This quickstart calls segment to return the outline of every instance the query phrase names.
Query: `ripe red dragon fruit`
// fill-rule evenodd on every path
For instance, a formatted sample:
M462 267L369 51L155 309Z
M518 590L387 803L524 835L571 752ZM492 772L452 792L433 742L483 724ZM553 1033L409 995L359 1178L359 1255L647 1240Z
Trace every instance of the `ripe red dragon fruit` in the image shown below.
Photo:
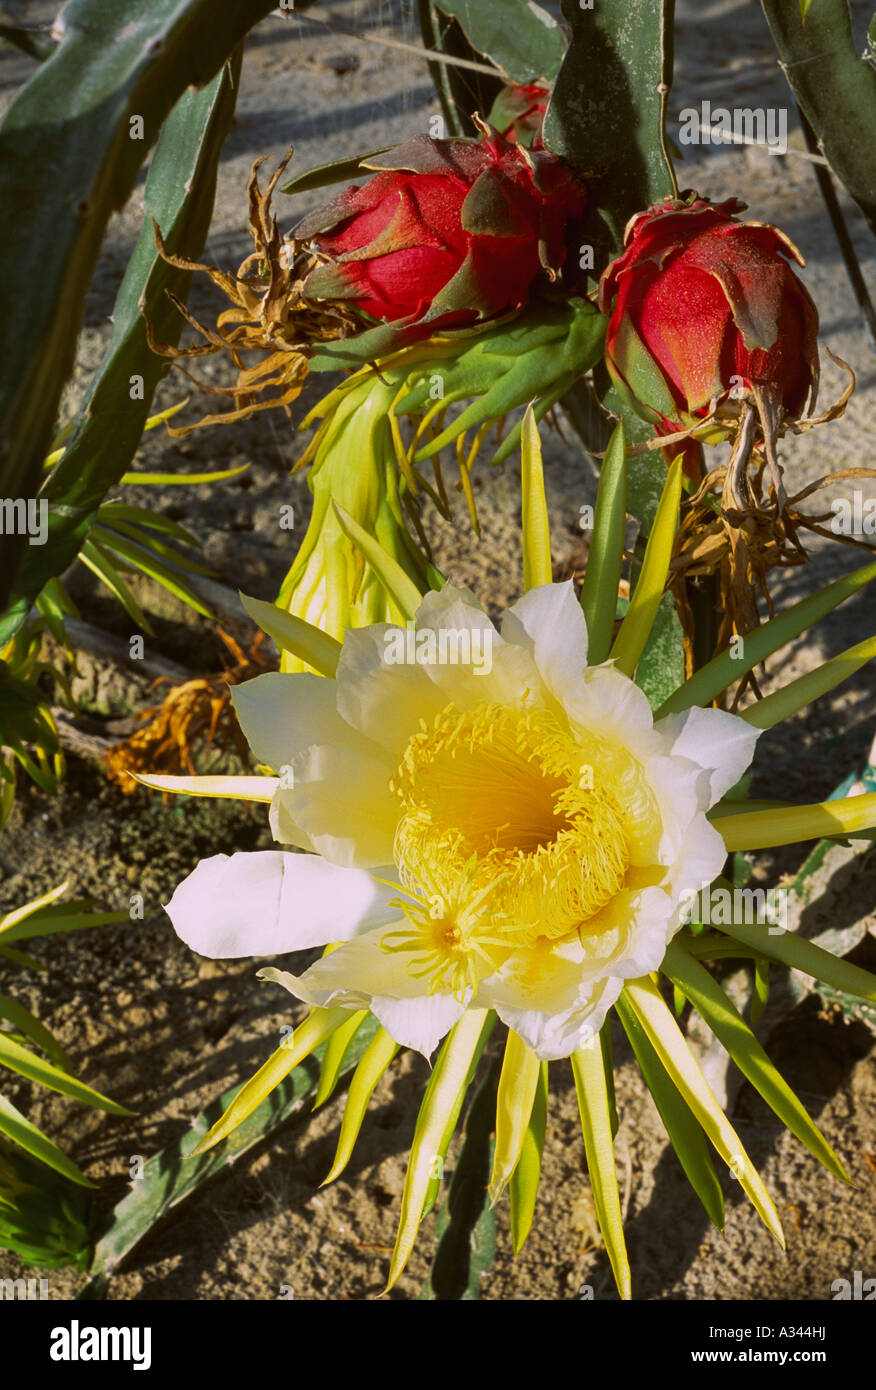
M341 300L373 317L423 335L438 327L463 326L523 307L541 273L554 280L566 256L567 227L582 213L586 191L558 158L543 151L530 151L489 129L485 140L416 138L363 163L377 172L361 186L353 185L293 229L295 241L306 244L323 261L308 275L302 292L310 299Z
M624 252L604 271L600 288L600 308L611 312L606 338L606 362L617 387L632 409L663 434L703 424L696 436L710 443L728 437L746 400L756 409L764 431L788 417L796 419L814 398L818 380L817 313L811 298L790 264L804 260L783 232L764 224L739 220L746 205L733 198L717 205L690 193L681 200L668 200L634 217L627 228Z

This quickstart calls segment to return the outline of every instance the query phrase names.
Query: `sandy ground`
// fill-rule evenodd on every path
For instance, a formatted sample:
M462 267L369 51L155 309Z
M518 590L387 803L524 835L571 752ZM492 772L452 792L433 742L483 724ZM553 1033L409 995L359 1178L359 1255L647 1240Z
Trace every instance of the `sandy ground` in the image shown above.
M255 981L253 965L202 962L178 943L160 906L201 856L270 845L260 809L190 802L165 807L142 791L127 799L90 764L73 758L62 794L53 800L25 787L0 845L3 906L13 906L64 879L105 907L127 907L133 893L144 895L145 921L36 945L48 975L0 970L0 989L13 991L51 1027L89 1081L139 1112L133 1121L113 1120L17 1084L8 1093L66 1146L99 1186L102 1213L127 1191L131 1154L149 1155L180 1136L205 1104L256 1069L294 1017L287 999ZM827 1018L811 1000L772 1032L769 1051L832 1141L855 1183L849 1190L823 1173L746 1085L738 1095L733 1120L782 1212L789 1249L779 1250L728 1176L726 1233L712 1231L666 1142L658 1117L622 1039L616 1036L620 1128L617 1145L636 1298L650 1299L828 1299L835 1278L876 1274L876 1050L866 1029ZM340 1182L318 1190L333 1153L343 1100L338 1096L306 1123L294 1123L199 1192L144 1240L109 1285L115 1299L272 1299L290 1285L296 1298L358 1300L382 1288L425 1063L406 1054L378 1088L353 1161ZM244 190L252 159L295 143L295 168L401 140L426 129L437 107L423 62L294 17L263 23L247 46L237 118L223 157L207 260L234 268L248 250ZM870 462L876 357L864 333L811 169L803 159L732 149L694 149L679 170L680 181L714 197L743 196L757 219L781 224L809 262L804 277L821 311L822 340L858 371L859 388L842 420L783 447L788 478L802 485L827 471ZM225 486L129 493L193 527L220 579L272 598L298 544L280 525L280 505L292 500L303 535L308 493L287 471L300 448L283 418L262 417L235 428L206 430L178 443L157 431L144 439L142 465L187 471L249 463L247 474ZM482 1283L485 1299L575 1299L587 1282L602 1299L614 1295L595 1223L570 1071L555 1063L542 1188L535 1229L521 1257L511 1258L506 1206L499 1207L499 1255ZM674 112L690 104L791 106L758 5L688 1L680 6ZM756 792L809 800L824 796L861 760L876 726L876 690L867 671L760 743ZM440 567L498 609L520 592L518 481L513 465L476 479L485 538L477 544L465 524L431 526ZM64 409L70 412L100 355L115 291L143 214L138 194L112 222L86 311L77 369ZM579 507L594 497L593 479L574 444L552 436L546 448L555 553L564 562L577 544ZM219 669L219 645L208 624L144 585L137 590L157 614L153 651L201 671ZM784 681L872 632L872 599L858 597L783 655L765 685ZM145 707L152 699L137 672L83 659L76 692L97 720ZM317 11L322 18L376 36L416 39L409 4L346 0ZM810 566L787 574L775 589L782 602L799 596L860 563L853 550L817 543ZM80 576L72 581L89 620L127 638L129 620ZM416 1298L435 1242L431 1216L394 1298ZM0 97L7 102L32 65L6 49L0 55ZM859 216L848 210L856 244L872 283L875 249ZM876 868L872 854L862 867L860 915L874 912ZM9 19L51 19L53 5L7 2ZM50 1274L51 1297L69 1297L83 1281L64 1271ZM320 199L307 195L278 209L288 225ZM191 302L204 315L220 306L208 286L197 284ZM826 363L822 400L839 395L842 375ZM170 378L159 393L162 406L184 395L182 382ZM802 857L795 850L765 866L786 872ZM0 1252L0 1277L18 1273L17 1261ZM193 399L182 418L198 419L203 403ZM803 147L791 108L792 146ZM866 25L868 5L855 4L856 19Z

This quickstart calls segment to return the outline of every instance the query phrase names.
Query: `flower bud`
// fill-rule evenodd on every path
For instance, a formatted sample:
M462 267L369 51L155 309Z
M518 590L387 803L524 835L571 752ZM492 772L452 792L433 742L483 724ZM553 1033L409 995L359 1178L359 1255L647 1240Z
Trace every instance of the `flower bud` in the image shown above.
M319 416L323 420L298 466L313 459L307 481L314 500L309 524L279 593L278 606L340 641L347 629L385 621L404 621L404 615L353 542L346 536L335 511L335 502L381 545L420 590L427 588L426 562L407 531L399 490L398 464L393 439L392 403L399 390L398 382L388 383L375 373L358 373L320 402L306 423ZM280 668L286 672L306 669L306 662L283 651Z
M540 272L554 280L565 258L567 224L582 212L586 192L558 158L543 151L531 152L493 132L484 140L416 138L364 163L378 172L361 186L353 185L294 229L295 241L306 242L324 261L308 275L303 292L310 299L341 300L378 320L420 329L423 337L437 327L462 326L523 307Z
M624 252L603 272L599 303L605 312L614 300L606 338L606 361L618 389L632 409L662 433L688 428L718 412L697 434L709 443L725 438L740 410L738 402L768 396L780 414L797 419L815 393L818 375L817 314L811 298L789 262L804 263L794 244L781 232L765 224L740 221L736 214L746 207L735 198L716 205L691 193L683 200L669 200L634 217L627 228Z

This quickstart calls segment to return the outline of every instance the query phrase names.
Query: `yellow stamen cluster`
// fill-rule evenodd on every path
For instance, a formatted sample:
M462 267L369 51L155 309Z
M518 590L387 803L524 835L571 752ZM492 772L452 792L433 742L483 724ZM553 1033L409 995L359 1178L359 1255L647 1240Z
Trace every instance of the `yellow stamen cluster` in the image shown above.
M387 932L381 942L382 949L388 953L409 952L413 955L407 970L413 978L429 978L428 994L447 990L464 1004L468 989L476 990L479 977L496 970L508 953L507 943L500 934L491 931L481 920L482 909L494 886L490 884L473 894L469 892L473 862L464 869L458 882L449 893L443 893L436 887L434 875L429 876L429 886L420 892L409 886L406 899L394 900L392 905L401 908L412 923L412 928Z
M604 746L594 740L591 755L560 718L548 709L486 703L466 711L451 703L410 738L391 786L401 805L395 847L402 882L421 907L400 904L413 924L411 930L392 933L385 949L418 951L411 973L432 974L431 989L471 987L512 950L571 939L622 890L631 861L623 804L614 778L600 776L600 766L611 765Z

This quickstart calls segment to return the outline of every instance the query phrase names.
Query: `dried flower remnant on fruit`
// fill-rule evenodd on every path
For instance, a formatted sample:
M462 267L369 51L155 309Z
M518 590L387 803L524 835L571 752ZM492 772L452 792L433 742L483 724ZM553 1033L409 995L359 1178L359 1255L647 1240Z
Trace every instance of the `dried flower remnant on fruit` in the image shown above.
M671 568L672 588L684 629L687 674L692 675L694 618L687 581L715 574L720 575L722 603L717 649L724 649L735 636L744 636L759 626L758 599L763 599L769 617L775 616L767 578L773 569L805 564L809 557L803 541L807 532L870 551L876 549L873 542L838 532L829 526L834 511L804 511L800 504L823 489L855 480L876 478L876 470L869 468L842 469L825 475L790 496L783 496L781 509L776 508L773 492L767 493L768 472L762 445L749 449L755 425L753 414L744 418L728 462L711 469L685 505L676 538ZM849 384L837 403L822 415L793 427L794 434L839 417L855 386L851 368L827 350L829 357L849 373ZM749 671L736 690L736 703L748 686L759 694L755 673ZM747 462L746 468L737 466L740 459Z
M617 389L630 408L654 426L655 438L647 447L667 446L691 438L709 444L732 440L731 460L700 476L676 539L673 585L685 629L688 675L693 669L693 617L684 580L720 573L723 601L719 647L758 626L758 593L773 612L766 577L772 568L806 562L800 531L817 531L825 516L801 513L796 505L819 486L863 474L859 470L826 477L788 501L776 443L787 432L795 434L841 415L855 382L847 364L851 385L836 404L817 420L802 418L815 399L819 375L816 308L791 263L804 264L794 244L779 229L738 218L746 206L734 198L716 205L690 192L636 215L627 227L624 252L603 272L599 303L610 315L606 338L606 362ZM758 689L751 672L744 683Z
M308 361L316 345L352 334L362 323L342 305L322 305L302 296L303 283L315 263L313 257L282 238L271 205L274 189L291 156L290 150L271 176L263 193L259 187L258 172L267 155L254 162L248 186L249 226L255 248L234 274L168 253L156 225L154 238L165 261L184 270L204 272L223 291L233 306L221 312L213 329L200 322L180 300L169 294L182 316L206 341L182 349L157 342L147 321L147 335L152 351L172 359L203 392L232 400L233 409L208 415L191 427L168 428L171 435L181 437L202 426L240 421L264 410L281 407L288 413L290 404L301 394L308 371ZM234 385L220 388L202 383L182 366L183 361L227 353L238 372ZM244 354L261 353L260 361L248 365Z

